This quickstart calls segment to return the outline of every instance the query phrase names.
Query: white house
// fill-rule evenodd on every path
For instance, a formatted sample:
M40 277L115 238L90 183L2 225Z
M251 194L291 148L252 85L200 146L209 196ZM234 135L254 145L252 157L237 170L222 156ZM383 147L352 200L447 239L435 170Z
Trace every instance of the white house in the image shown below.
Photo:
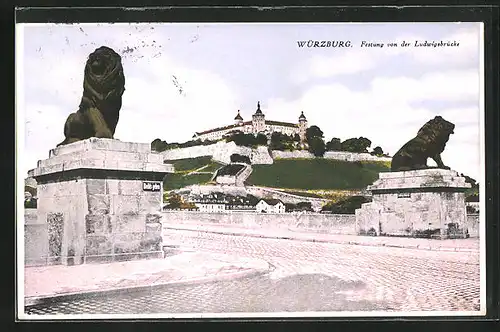
M256 208L256 212L273 213L285 213L285 206L283 202L281 200L277 199L262 199L257 203Z

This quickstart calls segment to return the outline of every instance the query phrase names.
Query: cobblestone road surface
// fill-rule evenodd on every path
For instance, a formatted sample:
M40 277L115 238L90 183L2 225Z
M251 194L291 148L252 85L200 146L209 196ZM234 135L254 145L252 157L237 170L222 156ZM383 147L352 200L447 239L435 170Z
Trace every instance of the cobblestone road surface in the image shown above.
M468 311L479 310L479 254L472 252L447 252L306 242L292 240L260 238L188 231L171 230L168 241L179 243L184 247L200 251L237 254L243 257L261 258L273 265L274 269L269 275L206 284L166 287L153 293L147 292L99 298L92 298L27 307L26 312L30 314L71 314L92 313L97 314L126 313L164 313L306 311L374 310L405 311L447 311L451 310Z

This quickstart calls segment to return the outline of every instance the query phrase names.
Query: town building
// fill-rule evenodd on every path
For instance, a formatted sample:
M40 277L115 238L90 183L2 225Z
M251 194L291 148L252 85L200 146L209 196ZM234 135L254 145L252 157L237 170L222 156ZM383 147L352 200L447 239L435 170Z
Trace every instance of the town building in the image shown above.
M256 212L263 213L285 213L285 205L281 200L277 199L262 199L257 203L256 208Z
M255 212L255 206L249 205L244 205L232 204L228 204L230 205L226 205L226 212Z
M213 193L211 194L193 196L187 199L195 205L200 212L225 212L227 202L224 198L222 194L218 193Z
M203 203L194 203L200 212L210 212L214 213L221 212L225 212L226 206L224 203L214 202L207 202Z
M298 133L301 141L304 142L306 138L306 131L308 124L307 119L302 111L298 119L298 123L291 123L279 121L267 120L266 121L265 116L260 107L260 102L258 102L256 111L252 116L252 120L246 121L245 122L239 111L234 119L234 124L221 127L215 128L200 132L196 132L193 136L193 139L199 139L203 141L208 140L216 140L224 138L224 136L234 132L239 131L247 134L250 133L256 134L261 133L269 137L274 132L280 132L287 135L293 136Z

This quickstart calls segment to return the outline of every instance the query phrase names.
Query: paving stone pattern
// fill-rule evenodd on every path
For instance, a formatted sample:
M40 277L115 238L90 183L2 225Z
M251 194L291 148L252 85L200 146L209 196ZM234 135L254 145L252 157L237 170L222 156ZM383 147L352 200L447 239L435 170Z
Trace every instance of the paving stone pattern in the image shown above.
M193 285L172 286L150 292L134 293L109 297L98 297L25 308L28 314L76 314L87 313L100 314L123 313L127 314L156 313L242 312L295 311L358 311L362 310L405 311L468 311L479 310L479 254L475 252L450 252L378 247L357 246L228 235L191 231L171 230L168 241L199 251L237 254L243 257L262 258L274 266L273 272L263 276Z

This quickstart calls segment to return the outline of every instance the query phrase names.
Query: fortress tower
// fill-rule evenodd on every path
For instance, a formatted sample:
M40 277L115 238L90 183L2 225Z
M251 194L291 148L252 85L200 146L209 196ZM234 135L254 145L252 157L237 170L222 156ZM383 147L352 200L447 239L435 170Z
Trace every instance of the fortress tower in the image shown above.
M304 142L306 139L306 131L308 126L308 122L302 110L300 117L299 115L299 122L298 126L299 130L299 135L301 142Z
M260 102L257 103L257 108L256 112L252 115L252 121L253 133L255 133L264 132L266 128L265 120L265 116L262 112L260 108Z
M243 121L243 119L240 114L240 110L238 110L238 112L235 118L234 119L236 125L240 125Z

